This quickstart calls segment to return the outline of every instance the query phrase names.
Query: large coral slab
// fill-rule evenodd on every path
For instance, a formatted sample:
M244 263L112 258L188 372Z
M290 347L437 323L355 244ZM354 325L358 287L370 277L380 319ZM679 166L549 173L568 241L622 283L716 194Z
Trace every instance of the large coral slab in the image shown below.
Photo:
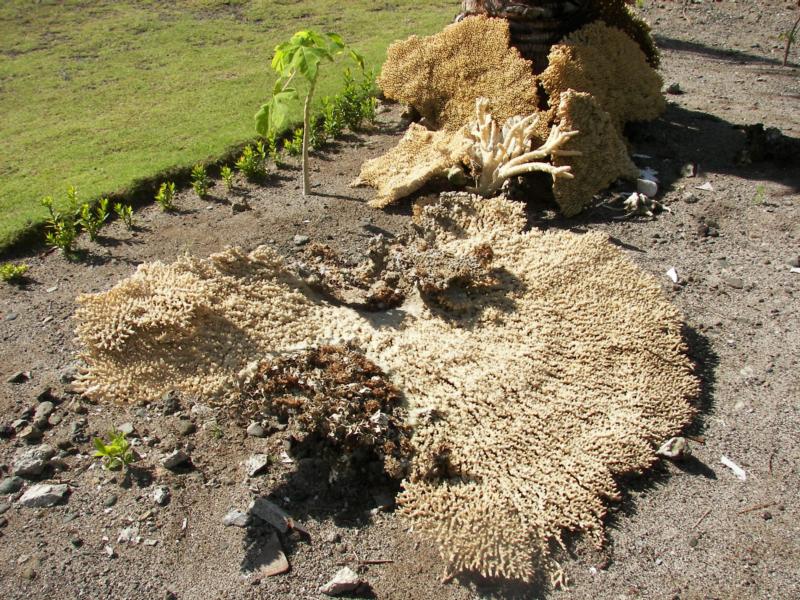
M105 293L81 297L77 313L78 333L89 369L82 381L89 395L126 402L153 400L173 388L240 412L242 405L242 379L251 363L295 349L338 340L347 341L383 370L404 394L416 419L411 470L400 501L405 514L436 541L451 571L475 570L485 575L529 580L543 569L557 580L559 569L550 551L565 531L583 531L600 541L607 500L619 497L616 477L649 467L658 444L679 432L693 416L691 401L699 391L681 335L682 316L663 296L655 279L645 274L599 233L525 231L524 206L507 201L453 193L417 211L417 222L428 247L450 257L491 256L490 267L479 289L464 288L455 309L411 298L391 320L369 319L357 311L320 302L287 273L276 255L263 247L248 255L230 249L206 260L183 258L173 265L151 264ZM114 303L134 309L132 316L114 309Z
M624 141L610 116L591 95L568 90L561 95L557 112L560 128L566 131L580 131L579 135L570 140L569 149L577 153L573 155L557 154L553 156L552 162L555 167L571 167L572 178L556 178L553 182L553 194L564 215L570 217L579 213L592 202L593 196L603 190L619 178L636 178L638 170L630 158Z
M600 22L595 22L583 27L552 47L549 56L549 67L540 75L540 81L550 97L551 106L557 106L562 93L570 89L591 94L605 111L609 113L620 131L626 122L652 120L661 114L666 106L661 90L663 82L659 74L650 66L645 56L635 42L620 30Z
M473 119L475 98L485 97L491 100L490 111L501 123L515 115L532 113L538 106L536 86L530 62L522 58L517 50L510 46L508 22L503 19L494 19L483 17L471 17L447 27L441 32L428 37L414 36L391 45L378 82L386 97L411 105L437 129L458 130Z

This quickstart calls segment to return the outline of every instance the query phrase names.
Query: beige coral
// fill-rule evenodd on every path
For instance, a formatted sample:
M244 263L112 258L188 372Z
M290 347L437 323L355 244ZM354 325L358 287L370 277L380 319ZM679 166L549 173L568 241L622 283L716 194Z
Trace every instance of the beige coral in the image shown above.
M490 110L501 123L515 115L533 113L538 107L536 85L530 62L522 58L517 50L510 47L508 22L503 19L494 19L480 16L467 18L449 26L439 33L428 37L414 36L391 45L378 82L386 97L411 105L437 129L456 131L473 119L475 98L488 97L491 102Z
M368 185L377 189L377 196L369 202L370 207L383 208L413 193L435 178L443 176L451 166L460 162L466 155L469 142L463 132L430 131L418 124L412 123L402 139L395 147L382 156L367 161L363 164L359 176L351 185Z
M569 89L591 94L605 111L609 113L620 132L625 122L651 120L662 114L666 106L661 90L663 82L660 76L648 63L645 56L636 44L622 31L600 22L594 22L573 33L562 42L553 46L549 56L549 67L538 77L550 98L551 106L558 106L562 93Z
M583 531L600 542L607 500L620 496L615 477L647 468L658 444L680 431L694 413L690 401L699 391L681 336L681 315L664 298L654 277L644 274L600 233L524 231L524 206L502 198L486 199L465 194L446 194L436 203L419 208L416 219L425 240L445 256L464 257L491 247L492 283L465 300L458 313L410 299L401 309L405 318L382 321L317 301L286 273L274 252L261 248L248 255L230 249L207 260L183 258L173 265L146 266L108 292L82 298L76 316L88 371L82 381L89 395L127 402L153 399L172 387L199 396L206 402L237 408L239 375L252 361L328 340L347 340L392 378L416 416L413 463L400 500L403 512L436 541L451 572L472 568L483 574L528 580L541 568L557 581L560 571L550 551L565 531ZM167 298L183 273L193 277L182 282L199 295L185 319L165 320L160 336L142 322L132 328L97 308L128 300L158 282ZM124 353L101 342L118 328L127 335Z
M570 149L580 151L580 155L555 155L552 160L555 166L571 166L573 179L559 178L553 182L553 194L563 213L568 217L578 214L592 201L593 196L619 178L637 178L638 170L629 157L625 143L610 117L590 94L568 90L562 94L557 113L561 129L581 131L570 143Z

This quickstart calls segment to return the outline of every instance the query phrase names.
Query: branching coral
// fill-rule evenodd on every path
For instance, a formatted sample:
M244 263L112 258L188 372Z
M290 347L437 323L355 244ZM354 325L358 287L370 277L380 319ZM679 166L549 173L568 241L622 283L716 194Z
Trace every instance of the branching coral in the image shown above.
M605 111L609 113L620 131L625 122L651 120L661 114L665 108L665 102L661 93L662 79L654 69L648 64L644 55L632 40L622 31L599 22L594 22L571 34L563 42L552 47L549 57L549 66L539 78L550 99L551 106L557 106L562 93L569 89L591 94Z
M558 126L553 126L549 136L544 144L530 151L532 140L536 139L535 133L538 129L540 113L509 119L501 128L487 111L489 103L487 99L481 98L476 101L476 122L468 136L473 142L468 159L476 184L472 191L486 197L496 195L510 178L534 172L548 173L555 179L559 177L572 178L570 165L557 167L547 162L542 162L546 157L581 155L578 151L563 150L562 146L580 132L576 131L564 131Z
M475 98L482 97L490 98L492 114L501 122L517 114L530 114L538 108L537 90L530 62L522 58L517 50L509 46L509 26L506 20L481 17L471 17L447 27L440 33L427 37L414 36L391 45L378 82L386 97L411 105L437 129L456 131L473 119Z
M555 199L565 216L572 216L582 211L591 201L592 197L620 177L634 179L638 176L638 170L629 157L624 141L607 113L591 95L568 90L562 94L558 110L559 126L566 130L577 130L581 132L571 143L570 148L581 153L569 156L562 154L553 156L553 165L558 166L572 166L573 179L559 178L553 181L553 191Z
M366 161L362 166L359 176L351 185L369 185L377 189L377 196L369 202L370 207L383 208L417 191L427 183L439 177L444 177L451 166L460 162L467 152L469 142L463 133L442 131L434 132L428 130L420 125L412 123L399 144L382 156Z

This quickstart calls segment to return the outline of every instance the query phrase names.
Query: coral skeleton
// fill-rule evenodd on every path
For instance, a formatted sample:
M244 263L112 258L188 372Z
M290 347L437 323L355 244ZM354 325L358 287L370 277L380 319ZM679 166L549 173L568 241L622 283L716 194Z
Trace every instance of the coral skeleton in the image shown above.
M530 150L532 140L534 140L541 114L535 113L525 117L515 117L508 120L501 128L492 116L488 112L489 100L480 97L476 102L476 122L468 135L474 142L469 155L469 163L477 184L468 190L486 197L495 196L507 181L514 177L534 172L542 172L550 174L554 180L558 177L572 178L570 165L557 167L542 160L550 156L578 156L581 152L561 149L564 144L579 133L578 131L562 131L558 125L554 125L546 141L538 148Z
M172 264L150 263L106 292L80 297L75 319L87 370L78 383L91 398L122 402L154 401L170 390L197 396L205 403L239 413L292 411L299 434L320 435L342 449L366 442L378 424L376 446L388 469L399 474L410 456L399 504L403 514L438 546L451 574L470 569L486 576L530 580L544 573L557 585L562 575L554 553L566 531L582 532L601 545L608 500L619 498L619 476L649 468L662 441L678 434L693 416L698 387L682 336L682 316L664 297L658 282L640 269L601 233L526 230L524 204L455 192L414 210L419 234L418 290L457 295L453 311L449 302L430 303L414 293L395 311L370 315L318 299L275 252L263 246L248 254L231 248L207 259L185 257ZM381 413L389 417L395 388L416 418L409 454L404 451L402 439L384 427ZM330 366L350 359L357 368L363 356L376 389L348 391L349 365L332 372ZM293 386L292 376L326 378L333 395L321 399L311 385ZM357 357L336 349L321 363L312 352L332 344L357 350ZM319 421L340 413L345 430ZM115 305L134 307L138 314L124 318ZM464 279L474 278L481 289L472 295Z

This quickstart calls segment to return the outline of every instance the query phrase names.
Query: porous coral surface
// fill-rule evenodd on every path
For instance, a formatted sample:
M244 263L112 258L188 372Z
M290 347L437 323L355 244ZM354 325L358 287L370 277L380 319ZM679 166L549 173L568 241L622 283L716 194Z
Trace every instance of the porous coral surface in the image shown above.
M548 67L539 78L550 99L551 106L558 106L561 94L569 89L590 93L605 111L609 113L620 130L626 122L652 120L661 114L666 106L661 90L663 83L661 77L648 63L645 56L634 42L620 30L600 22L594 22L582 28L551 48Z
M552 162L555 167L570 166L573 178L556 178L553 182L553 195L565 216L575 216L591 203L593 195L604 189L618 178L636 178L638 170L629 156L627 148L611 117L590 94L568 90L562 94L557 111L560 126L563 130L580 132L569 143L569 149L581 153L573 156L553 155Z
M464 295L458 312L410 298L399 315L384 320L316 301L285 272L275 254L262 247L248 256L230 249L207 260L182 259L174 265L150 265L104 294L83 297L77 316L89 369L83 380L89 394L125 401L150 399L173 387L203 396L205 401L234 405L242 399L236 392L240 374L250 361L329 339L344 339L384 370L406 397L415 416L414 458L401 500L403 511L437 542L452 571L472 569L484 574L530 580L540 568L557 578L558 569L550 550L565 530L582 530L600 539L606 499L618 496L615 476L645 468L653 461L655 446L678 431L691 419L697 387L681 336L681 315L662 297L659 287L599 234L527 231L522 207L501 198L487 200L464 194L452 194L418 210L417 219L427 243L452 256L482 255L491 247L492 278L477 293ZM148 324L157 320L158 306L130 321L100 310L112 299L121 304L145 291L170 297L170 279L189 273L197 279L186 286L205 300L181 319L161 319L158 334ZM100 342L117 329L127 334L123 350Z
M507 20L477 16L468 18L449 26L439 33L428 37L414 36L391 45L378 82L386 97L411 105L435 127L454 131L472 121L476 97L490 98L490 111L500 123L513 116L533 113L538 107L536 86L530 62L522 58L517 50L510 46L509 27Z

